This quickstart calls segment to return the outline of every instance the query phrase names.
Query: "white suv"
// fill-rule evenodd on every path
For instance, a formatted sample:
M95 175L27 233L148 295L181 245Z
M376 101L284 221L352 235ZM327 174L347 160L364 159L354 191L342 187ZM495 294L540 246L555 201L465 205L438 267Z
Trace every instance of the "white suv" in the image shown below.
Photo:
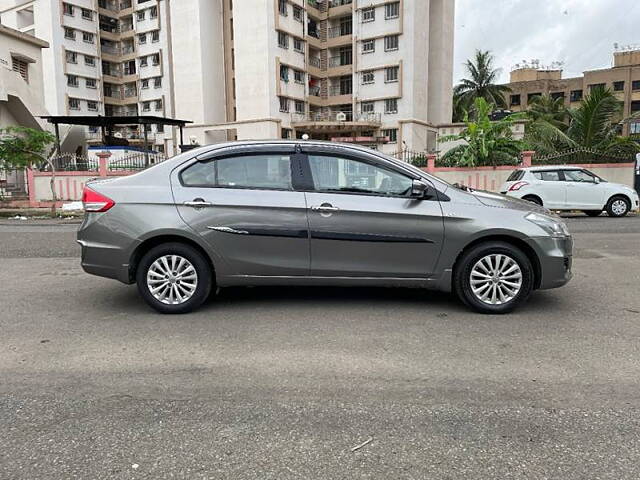
M501 193L533 202L553 210L581 210L590 216L598 216L605 209L609 216L620 217L639 209L639 200L638 193L632 188L628 186L609 182L583 168L564 166L542 166L515 170L508 178L501 188Z

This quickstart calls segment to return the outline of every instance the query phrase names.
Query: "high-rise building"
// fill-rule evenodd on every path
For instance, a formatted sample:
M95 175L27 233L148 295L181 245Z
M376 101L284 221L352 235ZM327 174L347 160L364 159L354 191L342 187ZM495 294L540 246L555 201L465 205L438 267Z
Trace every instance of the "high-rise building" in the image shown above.
M51 114L155 115L170 116L195 122L185 130L187 139L202 144L231 139L272 138L300 138L305 134L317 139L355 142L389 152L406 149L422 151L435 148L438 124L451 122L454 0L4 0L0 0L0 21L46 40L52 45L44 59L47 106ZM175 131L159 132L153 128L154 143L172 153L177 143ZM130 139L140 134L134 127L124 134Z

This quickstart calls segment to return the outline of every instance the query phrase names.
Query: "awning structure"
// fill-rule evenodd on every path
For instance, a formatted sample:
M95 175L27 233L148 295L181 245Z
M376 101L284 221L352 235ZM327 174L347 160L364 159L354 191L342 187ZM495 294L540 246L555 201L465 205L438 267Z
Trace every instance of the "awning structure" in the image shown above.
M57 144L56 144L58 155L60 152L60 145L59 124L99 127L101 129L102 141L106 146L107 131L111 131L116 126L139 125L150 125L154 124L159 125L178 126L180 130L180 146L184 145L183 133L183 129L186 124L193 123L192 121L156 116L112 116L90 115L86 116L78 115L69 115L65 116L41 116L41 118L54 125ZM144 150L148 151L147 129L143 127L144 137Z

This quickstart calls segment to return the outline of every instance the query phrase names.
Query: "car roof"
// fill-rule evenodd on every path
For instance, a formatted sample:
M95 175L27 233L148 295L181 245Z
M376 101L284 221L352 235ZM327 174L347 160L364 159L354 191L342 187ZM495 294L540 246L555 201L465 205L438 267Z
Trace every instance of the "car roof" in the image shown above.
M522 170L529 171L537 171L558 170L582 170L582 168L581 167L562 165L556 165L558 166L550 165L544 165L546 166L542 166L530 167L522 168Z

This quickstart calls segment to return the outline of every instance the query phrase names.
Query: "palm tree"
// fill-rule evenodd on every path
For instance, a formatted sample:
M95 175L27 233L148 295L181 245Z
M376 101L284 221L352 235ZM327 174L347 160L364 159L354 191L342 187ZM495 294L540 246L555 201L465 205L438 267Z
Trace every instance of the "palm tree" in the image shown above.
M458 135L445 136L439 139L441 143L461 140L465 142L446 152L441 159L442 164L449 166L459 166L472 167L477 166L518 164L519 155L524 146L522 142L513 138L512 128L514 121L521 119L525 114L514 114L497 121L491 121L490 115L496 105L487 102L484 98L480 97L475 99L473 107L475 114L475 120L469 120L469 113L465 115L466 128Z
M549 95L542 95L540 96L535 96L529 103L528 116L533 122L538 121L545 121L565 132L567 128L568 112L564 104L564 97L553 98Z
M468 59L465 65L469 74L469 78L464 78L459 84L454 87L454 121L459 121L464 116L463 112L472 110L476 98L481 98L485 99L487 103L492 104L500 108L507 108L505 94L511 90L505 85L499 85L495 83L500 71L493 67L494 56L488 51L476 50L474 61Z
M622 105L609 88L595 88L589 95L582 100L580 106L567 112L569 121L568 127L564 125L556 125L554 119L550 118L548 114L544 115L530 111L529 115L532 121L527 128L525 140L531 148L542 154L561 152L572 149L595 151L605 155L623 156L630 155L640 151L640 146L628 137L619 137L619 125L621 117Z

